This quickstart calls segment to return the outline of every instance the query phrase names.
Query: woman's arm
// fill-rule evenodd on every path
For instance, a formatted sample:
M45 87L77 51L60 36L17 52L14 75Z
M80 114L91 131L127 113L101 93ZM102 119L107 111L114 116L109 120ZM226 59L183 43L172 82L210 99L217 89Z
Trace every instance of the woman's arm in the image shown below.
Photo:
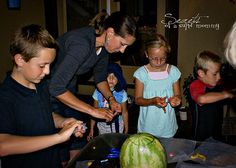
M114 114L115 116L117 113L121 113L121 105L118 103L116 101L112 94L108 85L107 81L105 81L98 83L97 86L99 90L107 100L109 103L109 105L112 111L116 113Z
M113 117L113 114L111 110L104 108L97 108L93 107L90 105L82 101L75 96L69 91L66 91L66 92L56 97L61 101L61 102L72 108L81 112L83 112L89 114L94 117L98 118L105 119L108 121L111 121Z

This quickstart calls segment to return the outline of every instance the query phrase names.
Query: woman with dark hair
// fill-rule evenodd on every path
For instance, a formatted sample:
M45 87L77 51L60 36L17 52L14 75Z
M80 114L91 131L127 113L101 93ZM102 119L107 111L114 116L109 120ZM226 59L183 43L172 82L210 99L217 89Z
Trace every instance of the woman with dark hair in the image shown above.
M109 53L124 52L127 46L131 45L135 41L136 25L135 21L130 17L119 12L114 12L104 21L103 28L97 35L94 27L86 27L70 31L58 38L59 48L56 62L52 71L52 75L50 83L50 92L53 98L53 105L54 111L64 116L72 116L78 119L81 119L81 113L85 113L97 118L104 119L107 121L111 121L115 115L121 111L121 105L117 103L111 92L106 80L107 74L107 67L109 60ZM80 100L77 95L77 83L80 79L79 76L86 73L93 69L94 81L98 90L102 93L109 103L111 109L101 108L96 108Z

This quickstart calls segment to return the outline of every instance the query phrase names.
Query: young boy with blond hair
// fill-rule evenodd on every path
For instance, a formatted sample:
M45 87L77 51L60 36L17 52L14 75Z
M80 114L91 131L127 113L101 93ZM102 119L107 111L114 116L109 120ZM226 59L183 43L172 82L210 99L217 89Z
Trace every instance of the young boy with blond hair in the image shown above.
M223 104L222 100L224 100L228 98L232 98L234 96L230 92L224 91L221 85L220 86L221 77L220 75L222 63L221 57L214 53L210 51L202 51L196 56L194 64L194 74L197 79L193 81L190 85L190 93L192 98L196 104L196 107L193 113L193 121L194 135L194 139L202 141L210 137L217 139L221 139L221 131L223 116Z

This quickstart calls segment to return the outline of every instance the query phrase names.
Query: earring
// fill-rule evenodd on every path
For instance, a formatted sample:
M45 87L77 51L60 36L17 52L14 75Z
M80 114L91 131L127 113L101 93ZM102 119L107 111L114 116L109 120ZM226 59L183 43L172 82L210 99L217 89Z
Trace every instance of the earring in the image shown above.
M110 38L106 36L105 44L106 43L107 44L109 42Z

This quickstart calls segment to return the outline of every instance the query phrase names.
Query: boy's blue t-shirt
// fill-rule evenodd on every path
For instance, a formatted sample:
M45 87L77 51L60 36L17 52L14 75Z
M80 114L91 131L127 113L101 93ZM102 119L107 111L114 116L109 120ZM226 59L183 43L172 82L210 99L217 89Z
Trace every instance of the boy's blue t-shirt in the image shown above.
M115 129L115 121L112 121L114 122L109 124L111 124L110 126L107 122L99 121L98 120L97 125L99 132L99 134L115 132L117 132L118 130ZM98 107L101 108L108 108L109 106L108 102L107 101L101 93L96 89L93 94L93 99L97 101L98 101ZM122 103L126 102L128 98L127 93L125 90L122 90L118 92L114 91L112 92L114 97L118 103L122 104ZM120 115L116 117L118 117L119 132L122 133L123 133L124 128L124 124L123 120L122 115Z

